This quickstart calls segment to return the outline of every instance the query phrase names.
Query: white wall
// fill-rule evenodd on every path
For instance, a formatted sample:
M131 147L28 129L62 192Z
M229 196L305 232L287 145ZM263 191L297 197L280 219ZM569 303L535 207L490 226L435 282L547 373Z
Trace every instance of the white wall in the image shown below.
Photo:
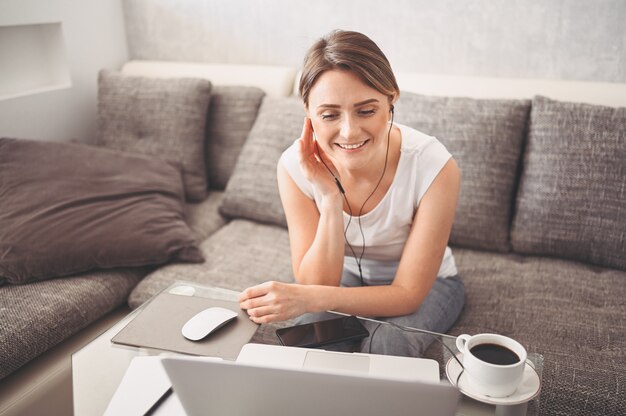
M305 51L312 41L334 28L360 30L371 36L387 54L395 70L441 74L498 77L626 82L626 0L389 0L187 0L0 0L0 26L61 22L72 87L0 101L0 136L19 137L47 140L91 140L94 134L96 117L97 73L100 68L118 68L129 58L299 66Z
M55 22L61 22L67 60L72 87L13 98L0 100L0 137L13 137L60 141L73 139L81 141L91 141L95 133L97 100L97 73L102 68L118 69L128 58L125 30L121 0L0 0L0 26L22 25ZM4 57L0 56L0 66Z
M247 63L277 65L300 65L306 49L317 38L334 28L358 30L367 34L383 49L395 70L438 74L514 78L581 80L626 83L626 0L295 0L124 0L131 58L145 59L201 61L216 63Z

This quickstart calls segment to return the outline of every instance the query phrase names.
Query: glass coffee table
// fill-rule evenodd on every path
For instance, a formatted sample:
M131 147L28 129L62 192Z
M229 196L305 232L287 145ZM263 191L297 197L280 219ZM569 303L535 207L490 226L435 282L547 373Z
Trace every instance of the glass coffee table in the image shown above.
M139 356L178 355L177 353L149 348L129 347L111 343L111 339L139 314L150 301L149 301L125 317L90 343L72 355L72 374L74 415L102 415L106 410L132 359ZM444 334L433 334L439 342L433 342L425 356L439 361L442 382L457 384L457 379L463 393L456 415L476 416L491 415L538 415L541 394L532 394L527 390L537 386L526 386L525 396L502 399L493 399L477 396L470 391L464 391L458 363L451 355L459 353L456 347L456 337ZM238 299L239 292L187 282L176 282L164 290L164 292L185 296L197 296L211 299L233 301ZM274 332L278 328L294 325L293 320L279 323L260 326L250 342L265 344L280 344ZM538 354L528 353L528 362L540 384L543 366L543 357ZM525 400L518 404L520 398Z

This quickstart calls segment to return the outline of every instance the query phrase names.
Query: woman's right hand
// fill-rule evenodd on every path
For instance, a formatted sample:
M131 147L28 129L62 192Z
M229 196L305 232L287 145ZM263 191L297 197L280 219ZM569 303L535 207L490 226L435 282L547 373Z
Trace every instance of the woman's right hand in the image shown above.
M323 197L339 195L340 191L334 177L330 174L329 168L339 180L339 173L333 164L316 142L314 138L312 124L310 119L306 116L304 123L302 134L299 141L300 143L301 166L306 179L314 185L319 190Z

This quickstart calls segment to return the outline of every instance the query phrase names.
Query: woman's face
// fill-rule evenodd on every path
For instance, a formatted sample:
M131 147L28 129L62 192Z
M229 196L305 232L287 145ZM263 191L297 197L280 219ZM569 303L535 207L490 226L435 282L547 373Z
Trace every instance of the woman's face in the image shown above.
M343 70L330 70L323 73L310 90L307 114L311 120L318 144L340 170L356 171L371 166L380 156L385 154L387 134L391 114L389 97L366 85L354 72Z

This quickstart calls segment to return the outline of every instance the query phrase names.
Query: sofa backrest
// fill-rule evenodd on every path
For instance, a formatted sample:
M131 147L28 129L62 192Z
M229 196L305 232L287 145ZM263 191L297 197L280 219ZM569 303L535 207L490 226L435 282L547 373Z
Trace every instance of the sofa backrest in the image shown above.
M532 99L536 94L558 100L577 102L617 107L626 107L626 84L582 81L483 77L444 75L395 71L395 76L401 91L431 96L446 97L460 97L486 99ZM298 96L298 87L301 70L295 76L292 94Z
M610 189L617 191L608 211L611 220L608 227L597 227L597 211L592 203L582 204L578 200L584 193L576 194L553 183L536 181L537 175L544 179L564 175L552 175L550 165L537 162L537 156L546 156L546 146L533 146L533 136L537 141L537 123L542 117L530 103L542 103L541 99L532 99L537 95L568 101L626 107L626 84L615 84L551 80L521 80L396 73L403 96L398 104L397 121L436 136L450 149L460 163L464 182L450 243L473 248L575 258L604 266L624 268L619 254L626 252L626 238L623 232L606 230L626 230L623 218L625 196L624 175L617 167L591 177L589 172L581 172L585 177L583 189L599 183L610 184L592 192L597 200ZM293 92L298 80L295 69L246 66L135 61L124 65L123 73L158 77L191 76L212 79L218 93L220 83L252 85L272 96L265 99L257 95L253 110L248 111L248 120L240 126L239 138L225 140L231 147L218 180L212 180L218 190L223 188L234 168L236 179L227 189L222 212L230 216L247 218L284 225L284 217L275 186L275 164L280 153L298 134L302 107L296 97L284 98ZM610 167L618 166L615 161L624 154L624 128L619 110L614 124L601 121L602 129L581 134L577 149L593 148L603 154L594 159L593 166L608 161ZM590 208L560 222L557 228L545 228L546 222L531 223L546 201L535 201L537 186L557 190L564 195L554 194L547 210L552 215L563 209L554 200L573 200ZM262 101L264 113L273 114L276 109L294 116L288 122L284 120L278 130L292 136L276 138L272 155L260 154L268 150L267 143L259 147L258 143L269 140L264 133L276 122L261 116L263 125L254 130L253 124L260 120L251 118ZM246 144L249 155L236 159L250 131L256 139ZM244 102L235 100L219 118L224 119ZM560 135L573 133L556 129L548 139L563 144ZM271 182L268 189L251 185L256 179ZM608 134L609 155L600 143L594 143ZM576 109L578 115L587 110L595 114L597 109L585 106ZM215 163L222 159L219 145L215 150ZM556 153L556 163L572 161ZM557 234L566 228L568 236L563 239ZM582 257L580 253L593 253Z
M153 61L139 60L133 60L124 64L121 70L122 74L148 77L167 78L186 77L208 79L213 85L224 86L248 86L260 88L269 96L290 96L297 70L291 67L283 66L217 64L190 62Z
M242 147L255 121L260 104L265 95L275 97L290 95L296 69L282 66L232 65L184 62L148 61L128 61L121 69L122 74L152 78L175 78L190 77L210 80L213 85L206 126L205 154L208 182L211 189L223 190L229 180Z
M455 218L450 238L451 244L503 252L510 251L509 232L518 171L530 106L530 100L493 99L481 99L457 97L439 97L402 92L396 106L396 120L437 138L451 152L461 171L462 178Z
M619 269L626 270L626 107L618 108L580 103L562 102L538 96L533 99L519 188L516 199L516 211L512 226L511 240L514 251L521 253L556 256Z
M398 72L396 76L401 90L426 95L452 97L466 97L488 99L531 99L535 96L539 95L562 101L569 101L617 107L626 107L626 84L560 80L522 79L457 76L410 73Z
M433 114L424 115L416 127L423 125L442 140L459 159L461 166L468 153L473 154L473 160L486 160L482 175L470 164L470 176L465 176L450 242L478 248L503 249L501 226L502 214L507 207L505 200L496 196L511 195L510 228L510 246L514 252L561 257L624 270L626 264L626 84L554 80L499 79L397 73L400 90L425 94L440 110L440 116L446 116L446 120L428 120ZM502 164L494 164L492 160L502 160L502 147L481 148L467 140L463 147L455 150L455 136L445 131L450 119L450 102L463 96L469 111L483 100L505 99L509 106L517 98L532 100L523 140L517 143L513 134L506 139L512 147L508 156L517 148L521 157L517 164L509 157L508 168L518 172L513 183L501 174L492 187L494 200L474 200L472 207L484 210L467 210L467 199L475 196L473 188L479 188L493 177L485 173L502 171ZM470 222L489 221L489 212L495 227L478 227L468 234Z

